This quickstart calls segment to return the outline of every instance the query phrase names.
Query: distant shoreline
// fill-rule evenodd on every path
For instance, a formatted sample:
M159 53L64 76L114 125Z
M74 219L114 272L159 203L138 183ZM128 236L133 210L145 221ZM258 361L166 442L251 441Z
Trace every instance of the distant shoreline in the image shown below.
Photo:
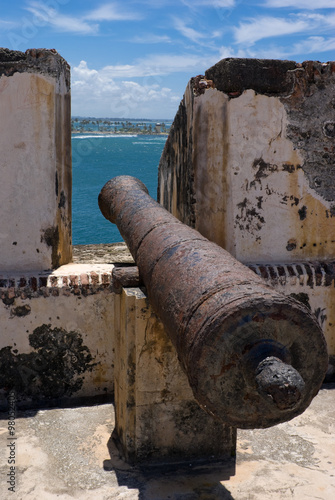
M109 135L113 136L118 135L148 135L168 136L168 132L159 132L151 131L153 132L139 130L135 131L118 131L114 132L108 131L96 131L98 130L93 131L83 130L85 131L75 130L71 130L71 135L77 134L84 135Z

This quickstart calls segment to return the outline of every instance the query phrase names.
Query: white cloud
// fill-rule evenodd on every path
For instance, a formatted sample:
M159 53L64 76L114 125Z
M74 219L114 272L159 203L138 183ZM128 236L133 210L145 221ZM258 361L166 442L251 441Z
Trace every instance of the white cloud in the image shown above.
M73 115L111 116L123 118L138 117L144 117L153 118L161 116L174 116L181 97L175 94L170 88L161 85L160 78L144 78L141 83L125 80L116 82L115 79L122 73L129 71L125 66L117 74L116 67L109 66L100 70L90 69L85 61L81 61L78 66L72 68L72 111Z
M313 36L295 44L287 50L287 55L294 56L294 55L309 54L332 51L335 50L335 37L331 38L325 38L321 36Z
M317 13L302 13L291 15L289 19L273 17L263 17L248 19L240 23L238 27L233 28L234 36L236 43L241 44L253 44L258 41L267 38L296 34L313 36L324 35L327 30L331 30L332 34L335 27L335 12L328 15L324 15Z
M37 26L50 26L55 30L61 32L67 32L85 35L96 34L99 30L99 24L96 22L111 21L117 21L141 19L142 17L137 13L127 10L127 11L120 9L116 3L109 3L91 11L85 15L79 15L76 17L72 15L66 15L59 12L57 8L59 3L53 2L56 7L49 7L48 2L34 1L29 2L26 8L34 17L34 24Z
M207 55L207 57L187 54L183 55L163 54L155 54L136 60L134 64L118 65L110 65L106 66L101 70L101 74L104 74L114 78L155 77L171 74L175 72L190 72L191 74L195 71L199 73L199 71L203 71L208 67L208 62L211 58Z
M151 75L152 72L146 73L144 68L139 65L132 65L126 64L124 65L112 65L106 66L101 70L101 74L107 75L114 78L124 78L141 77Z
M18 27L17 23L12 22L8 21L0 20L0 29L4 31L7 31Z
M259 40L271 37L287 35L297 33L301 33L309 28L309 24L306 20L300 19L292 20L288 20L280 18L270 17L259 17L261 18L251 19L246 22L240 23L238 27L234 28L234 37L236 42L242 44L252 44Z
M143 35L138 35L134 37L130 42L147 44L166 43L171 43L171 40L169 36L165 35L159 36L160 35L148 34L147 33Z
M334 0L317 0L319 1L311 0L266 0L263 6L266 7L274 8L291 7L295 9L315 10L325 8L335 8Z
M230 46L221 46L219 50L219 60L226 58L234 57L235 58L244 58L255 57L253 52L249 49L239 49L237 50Z
M327 38L320 36L312 36L288 46L273 45L257 46L242 48L237 50L230 46L224 46L220 48L220 59L231 57L250 58L279 59L285 59L304 60L314 58L313 54L318 54L335 50L335 37Z
M42 2L32 1L26 9L35 16L36 25L44 26L49 25L58 31L69 32L81 34L89 34L96 33L98 29L98 24L89 24L79 17L79 18L62 14L55 9L43 4Z
M312 28L319 27L325 27L329 26L330 27L335 26L335 10L334 8L334 12L326 15L324 15L316 13L301 13L297 15L300 19L303 19L310 23L310 27Z
M212 40L216 38L221 37L222 33L221 30L211 30L213 31L203 33L191 27L187 26L185 22L178 18L174 18L174 26L177 31L183 36L194 43L199 44L203 47L213 47Z
M195 43L202 43L202 40L207 37L206 36L205 34L202 34L198 31L194 29L187 26L181 19L175 18L174 23L175 29L181 33L184 37L190 40Z
M139 13L133 12L131 9L123 10L115 3L109 3L102 6L92 11L84 17L84 19L98 21L104 21L127 20L133 20L140 19L143 17Z

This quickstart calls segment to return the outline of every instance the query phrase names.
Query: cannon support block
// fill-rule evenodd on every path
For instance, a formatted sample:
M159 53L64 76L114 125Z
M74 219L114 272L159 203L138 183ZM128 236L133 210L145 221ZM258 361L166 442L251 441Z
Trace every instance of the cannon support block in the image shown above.
M113 433L113 438L124 460L131 463L157 461L169 461L176 462L195 459L220 460L229 458L235 453L236 439L236 430L215 420L201 409L195 401L186 376L181 368L176 352L161 323L149 305L147 297L140 288L124 288L115 302L115 383L116 427Z

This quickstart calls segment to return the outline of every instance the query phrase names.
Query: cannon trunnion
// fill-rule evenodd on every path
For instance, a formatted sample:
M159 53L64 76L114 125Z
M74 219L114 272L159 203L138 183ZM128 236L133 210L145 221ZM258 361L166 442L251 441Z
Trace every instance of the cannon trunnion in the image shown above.
M291 419L304 411L318 392L327 368L328 358L325 340L317 320L304 305L275 291L252 271L232 257L229 253L179 221L151 198L142 182L130 176L121 176L113 179L104 186L99 196L99 206L104 216L117 225L135 260L152 306L164 325L165 329L177 351L179 359L186 373L195 398L203 409L224 424L241 428L264 428Z

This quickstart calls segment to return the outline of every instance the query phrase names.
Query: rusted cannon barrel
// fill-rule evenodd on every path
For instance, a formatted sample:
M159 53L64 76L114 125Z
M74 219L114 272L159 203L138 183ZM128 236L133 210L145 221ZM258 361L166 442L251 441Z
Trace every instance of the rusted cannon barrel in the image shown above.
M325 375L328 359L325 341L316 319L304 305L275 291L252 271L232 257L229 253L179 221L151 198L142 182L130 176L121 176L113 179L104 186L99 196L99 206L104 216L117 225L135 260L152 306L162 322L175 347L196 399L203 409L226 424L242 428L263 428L288 420L303 412L317 393Z

